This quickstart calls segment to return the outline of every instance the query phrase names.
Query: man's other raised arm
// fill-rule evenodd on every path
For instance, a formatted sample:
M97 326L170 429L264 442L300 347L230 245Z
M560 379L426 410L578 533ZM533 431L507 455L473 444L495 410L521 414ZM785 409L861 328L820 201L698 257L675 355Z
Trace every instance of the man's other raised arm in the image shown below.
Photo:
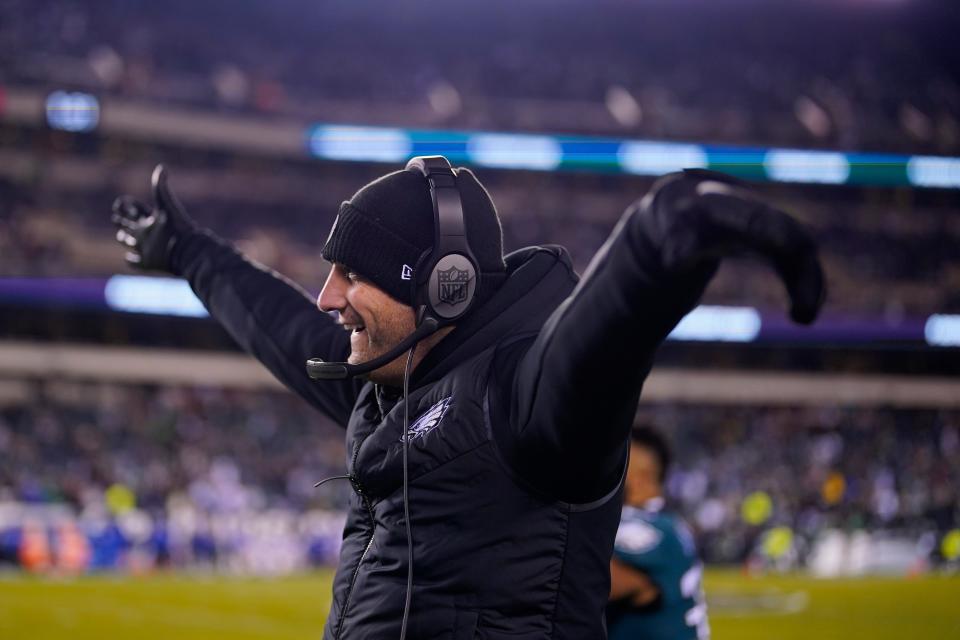
M317 357L338 361L349 355L349 336L326 314L318 310L307 293L286 278L247 259L228 243L199 228L169 189L163 167L158 167L153 176L155 207L151 209L127 196L119 197L113 206L113 220L118 229L117 239L128 248L127 262L136 268L165 271L185 278L211 314L245 350L263 363L280 381L344 427L361 385L357 380L314 382L306 374L305 363L308 358Z
M511 421L528 477L546 478L565 500L584 503L599 498L617 486L626 458L626 444L643 382L649 372L656 349L686 313L693 309L724 256L748 252L758 254L772 264L786 285L792 301L791 315L797 322L812 322L822 302L825 287L814 244L800 225L725 176L711 172L689 171L663 177L640 202L628 209L570 297L551 315L534 343L521 360L516 371Z
M314 381L307 376L305 361L314 356L333 361L344 361L350 355L349 334L339 327L329 315L318 310L313 300L302 288L283 276L249 260L228 244L206 233L198 233L185 238L175 255L175 264L214 318L221 324L243 349L258 359L284 384L345 428L361 385L361 381Z

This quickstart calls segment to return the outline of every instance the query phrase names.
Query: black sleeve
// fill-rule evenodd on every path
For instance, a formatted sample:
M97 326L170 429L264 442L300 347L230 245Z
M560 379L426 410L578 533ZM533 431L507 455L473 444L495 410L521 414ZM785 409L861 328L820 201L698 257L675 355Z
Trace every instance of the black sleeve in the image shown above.
M622 475L627 441L643 382L650 369L655 351L679 320L694 307L717 267L713 260L679 276L666 273L661 265L658 246L650 240L639 206L627 211L571 295L554 311L529 349L520 358L512 382L510 423L524 477L550 488L553 494L571 502L590 502L613 490Z
M244 349L267 367L281 382L339 424L345 427L361 385L358 380L314 382L306 373L305 361L313 356L340 362L349 355L349 335L326 314L320 311L305 291L281 275L249 260L227 243L207 232L192 234L178 241L174 257L174 270L188 280L194 291L212 315Z

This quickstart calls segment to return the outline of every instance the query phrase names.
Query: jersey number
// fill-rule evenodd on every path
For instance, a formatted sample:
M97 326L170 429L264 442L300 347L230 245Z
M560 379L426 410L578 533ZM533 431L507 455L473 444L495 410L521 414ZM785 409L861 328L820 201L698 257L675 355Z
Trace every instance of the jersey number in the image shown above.
M688 626L696 628L698 640L706 640L711 636L707 616L707 608L702 583L702 565L698 563L683 574L680 585L683 597L692 599L696 604L685 613L685 621Z

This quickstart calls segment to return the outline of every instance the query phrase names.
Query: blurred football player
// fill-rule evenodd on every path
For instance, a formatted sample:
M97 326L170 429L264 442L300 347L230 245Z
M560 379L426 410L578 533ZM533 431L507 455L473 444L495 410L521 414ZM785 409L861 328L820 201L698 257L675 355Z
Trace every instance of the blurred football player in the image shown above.
M642 639L647 640L701 640L710 636L705 599L701 585L702 567L690 531L679 517L665 509L664 483L671 456L665 440L650 427L638 427L632 432L629 463L625 484L624 504L611 562L611 591L607 614L610 640Z

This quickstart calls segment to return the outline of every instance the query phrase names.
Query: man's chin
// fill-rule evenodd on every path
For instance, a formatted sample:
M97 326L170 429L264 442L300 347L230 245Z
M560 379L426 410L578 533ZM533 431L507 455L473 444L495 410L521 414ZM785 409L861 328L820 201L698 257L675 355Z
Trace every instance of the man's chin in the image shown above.
M401 353L395 360L361 376L364 379L379 384L384 384L392 386L398 386L402 385L403 375L405 360L405 355ZM352 365L363 365L377 358L383 354L369 355L363 352L352 352L346 361Z
M355 365L361 365L373 360L383 354L385 351L372 348L368 345L364 343L358 348L352 348L347 360L348 363Z
M379 357L381 354L370 355L364 352L352 352L347 359L347 363L353 365L364 365ZM368 378L370 374L362 376Z

